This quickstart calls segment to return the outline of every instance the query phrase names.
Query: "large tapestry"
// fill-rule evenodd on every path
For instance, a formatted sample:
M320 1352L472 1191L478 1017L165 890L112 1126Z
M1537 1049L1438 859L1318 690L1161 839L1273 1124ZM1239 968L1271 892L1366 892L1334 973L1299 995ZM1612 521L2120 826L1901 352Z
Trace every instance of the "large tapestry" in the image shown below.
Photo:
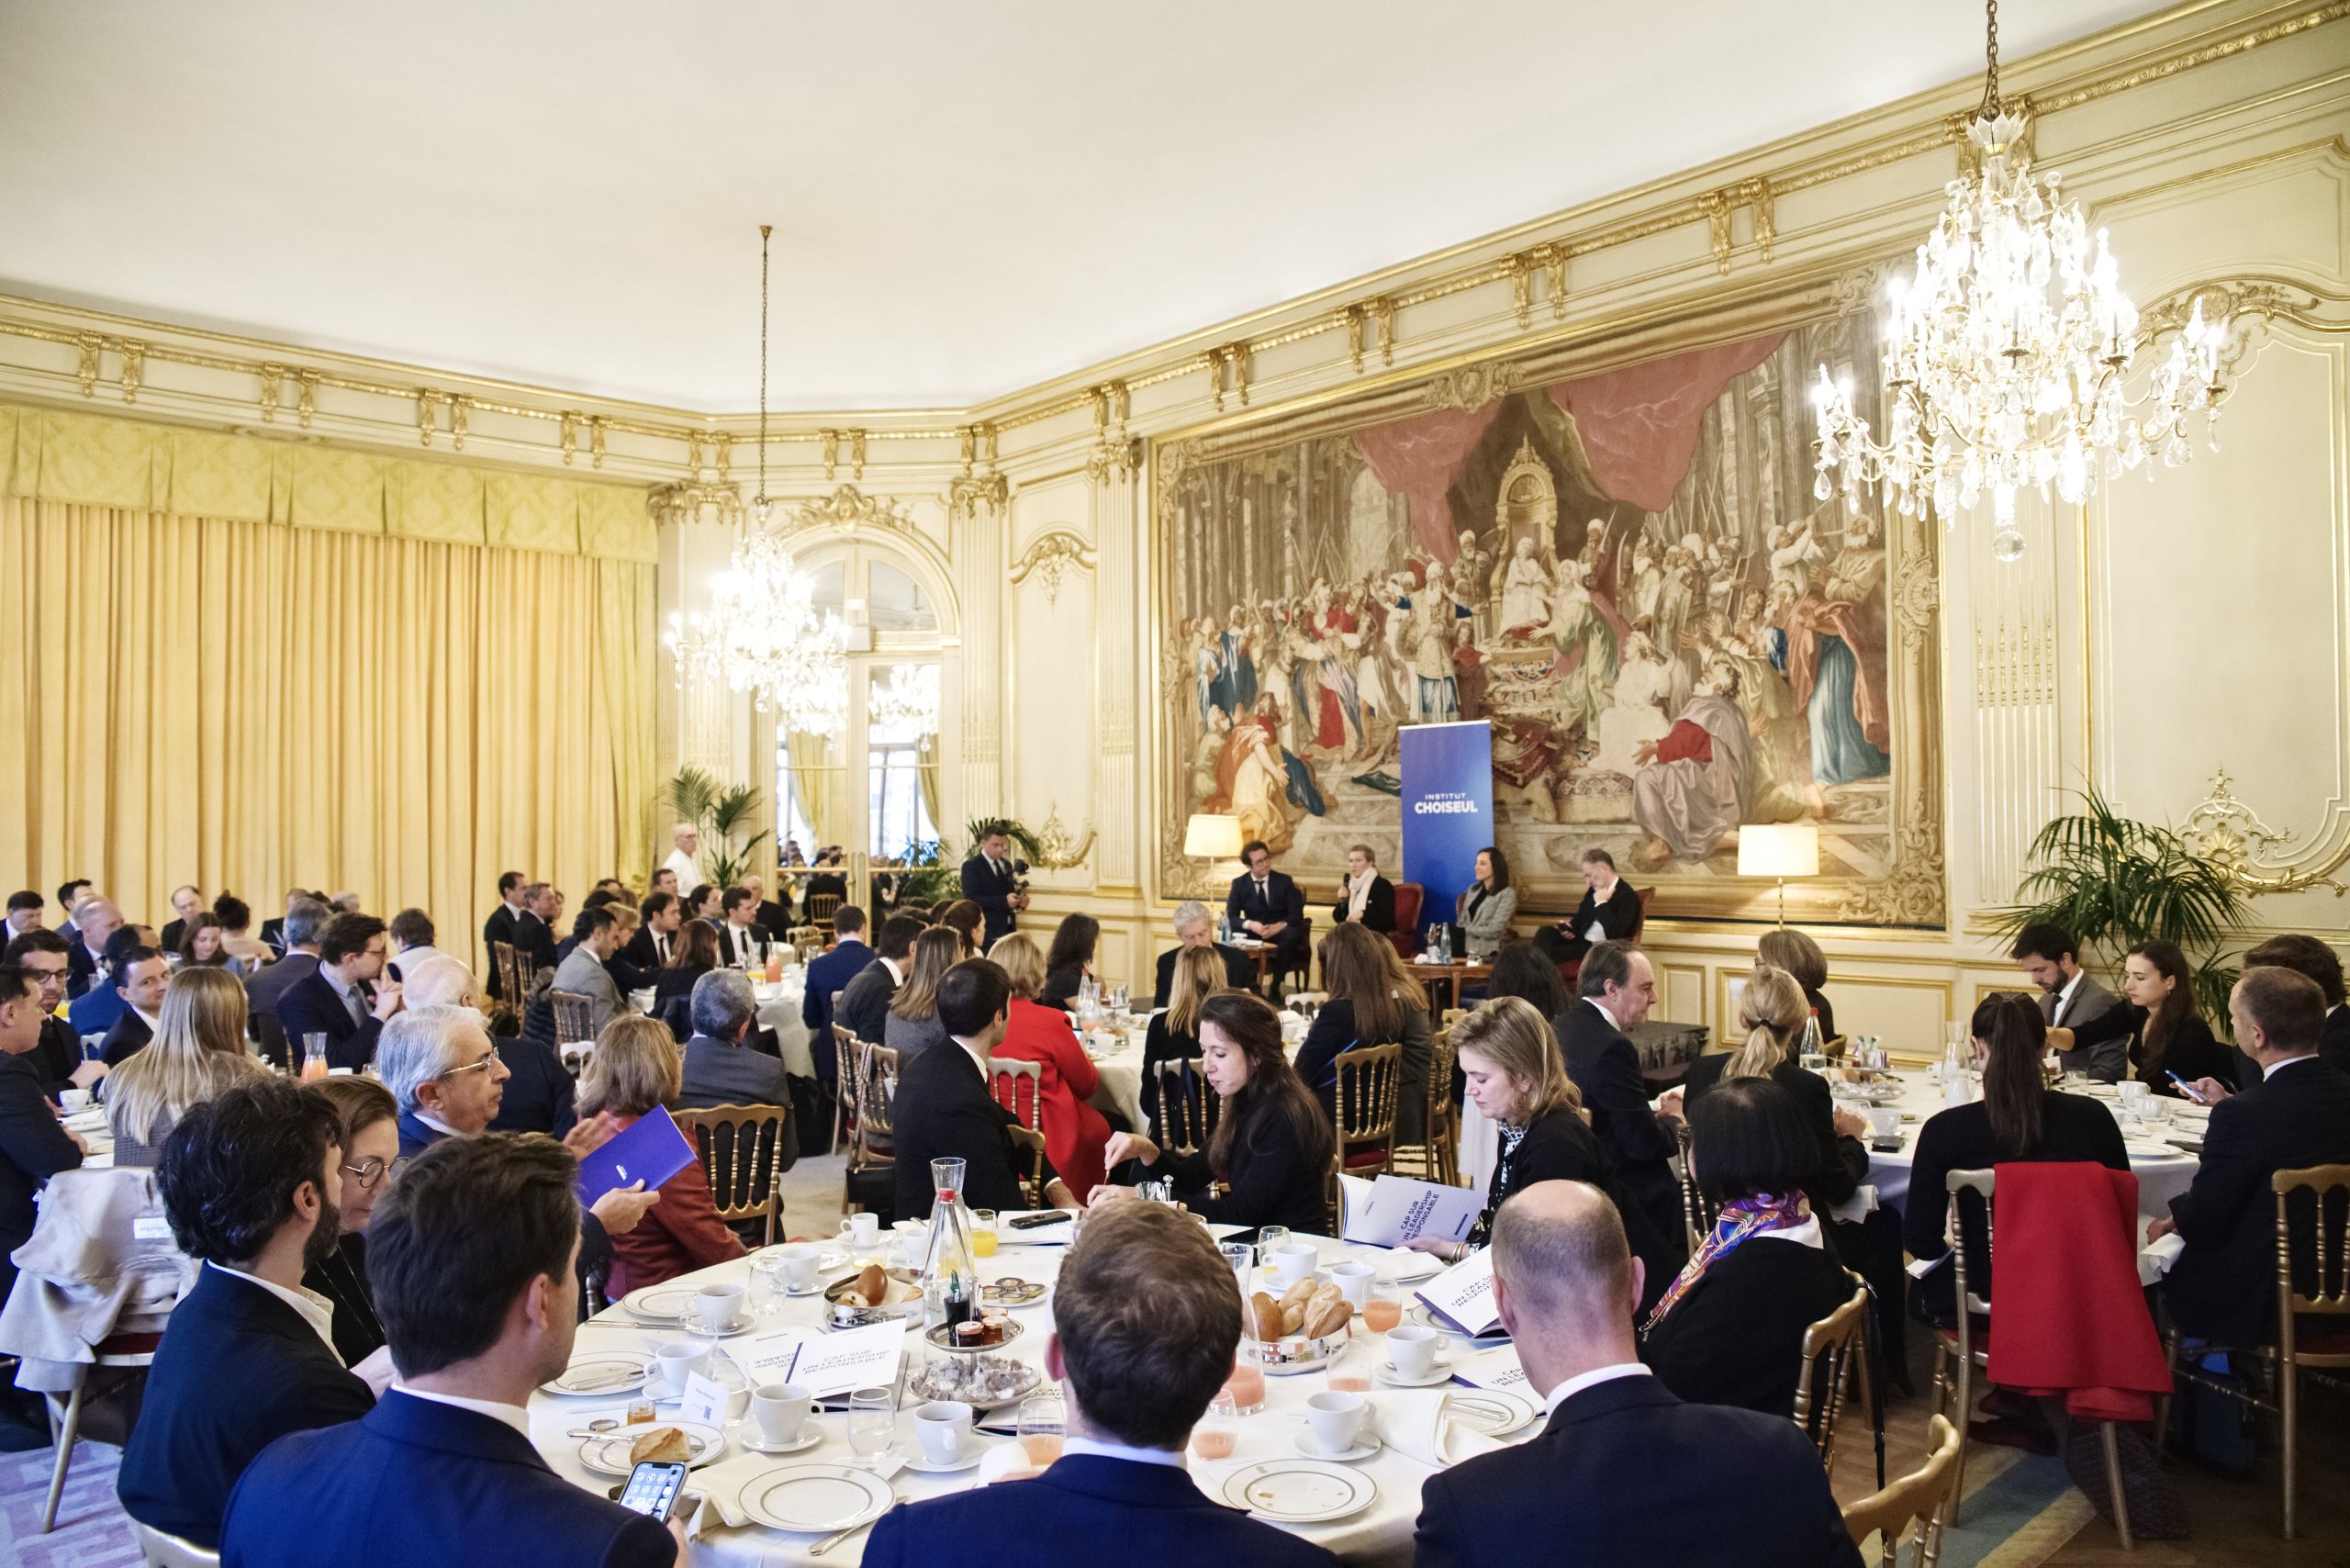
M1739 825L1809 821L1819 827L1820 878L1788 889L1806 918L1937 924L1942 917L1931 537L1917 521L1816 492L1807 384L1823 364L1852 380L1869 416L1879 377L1872 322L1848 314L1547 385L1511 365L1472 367L1365 408L1166 443L1158 452L1164 793L1174 807L1160 868L1169 889L1199 886L1200 871L1179 855L1180 823L1192 812L1231 812L1295 875L1332 883L1359 840L1398 865L1397 733L1407 725L1480 718L1493 722L1497 835L1528 905L1562 910L1580 895L1583 850L1605 846L1661 914L1751 915L1768 887L1736 878Z

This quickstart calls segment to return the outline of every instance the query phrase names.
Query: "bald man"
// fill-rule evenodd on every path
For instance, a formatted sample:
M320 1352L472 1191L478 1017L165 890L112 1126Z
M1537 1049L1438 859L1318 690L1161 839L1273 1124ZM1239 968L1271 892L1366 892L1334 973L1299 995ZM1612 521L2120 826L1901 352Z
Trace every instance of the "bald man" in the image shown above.
M1859 1568L1860 1561L1811 1441L1791 1422L1753 1412L1681 1403L1640 1364L1633 1322L1643 1278L1612 1201L1586 1182L1548 1182L1534 1184L1501 1205L1494 1230L1494 1297L1532 1390L1545 1393L1549 1424L1532 1441L1464 1462L1425 1481L1416 1540L1416 1568L1522 1564L1528 1542L1553 1542L1543 1561L1561 1564L1637 1562L1659 1568L1737 1562L1743 1568ZM1721 1475L1739 1477L1734 1497L1721 1489Z

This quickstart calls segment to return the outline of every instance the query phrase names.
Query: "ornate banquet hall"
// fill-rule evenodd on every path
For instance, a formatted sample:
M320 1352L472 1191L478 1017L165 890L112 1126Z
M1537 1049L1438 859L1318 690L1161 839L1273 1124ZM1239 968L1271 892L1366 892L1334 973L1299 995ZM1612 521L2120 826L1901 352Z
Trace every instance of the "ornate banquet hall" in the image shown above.
M2274 1563L2350 1552L2350 5L2337 0L1739 5L1270 4L309 6L0 6L0 1556L35 1568L509 1555L519 1563L1094 1562L1105 1550L1255 1562Z

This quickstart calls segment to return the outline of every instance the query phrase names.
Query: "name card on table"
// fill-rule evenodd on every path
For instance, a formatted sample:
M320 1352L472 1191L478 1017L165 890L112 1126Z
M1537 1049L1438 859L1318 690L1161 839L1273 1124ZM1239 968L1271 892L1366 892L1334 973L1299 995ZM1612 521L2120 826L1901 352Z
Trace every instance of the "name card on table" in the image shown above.
M1472 1337L1488 1334L1499 1325L1499 1315L1494 1300L1491 1249L1474 1251L1468 1259L1420 1286L1415 1294L1442 1322Z
M1424 1235L1452 1241L1464 1240L1484 1208L1484 1195L1477 1191L1385 1174L1371 1181L1341 1173L1342 1238L1348 1242L1394 1248Z
M818 1399L834 1398L859 1388L894 1385L899 1375L908 1325L905 1320L892 1320L830 1333L812 1328L789 1330L753 1338L734 1358L755 1387L767 1383L799 1383Z
M726 1410L730 1394L713 1379L700 1372L689 1374L680 1403L679 1418L684 1421L713 1427L723 1427L726 1423Z

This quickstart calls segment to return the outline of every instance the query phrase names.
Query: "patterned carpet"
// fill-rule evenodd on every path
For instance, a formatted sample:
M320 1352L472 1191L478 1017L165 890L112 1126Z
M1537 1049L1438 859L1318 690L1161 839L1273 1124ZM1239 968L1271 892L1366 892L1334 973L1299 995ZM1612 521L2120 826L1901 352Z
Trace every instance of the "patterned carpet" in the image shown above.
M0 1562L26 1568L134 1568L142 1561L127 1519L115 1496L115 1479L121 1450L107 1445L85 1441L76 1446L54 1532L43 1535L39 1526L54 1456L50 1449L0 1456Z

